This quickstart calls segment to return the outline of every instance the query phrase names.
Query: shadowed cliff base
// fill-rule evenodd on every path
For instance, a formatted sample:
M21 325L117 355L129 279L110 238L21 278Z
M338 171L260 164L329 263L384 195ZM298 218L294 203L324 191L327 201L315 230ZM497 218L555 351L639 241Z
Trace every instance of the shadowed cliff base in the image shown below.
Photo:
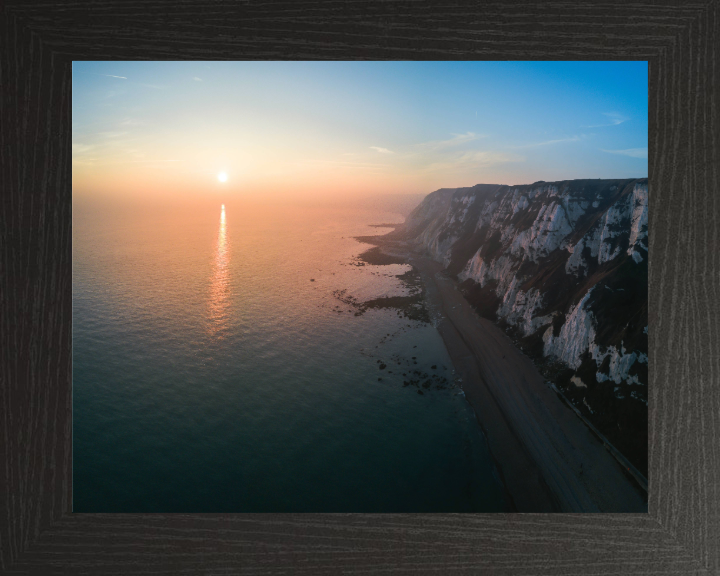
M482 429L513 508L520 512L647 512L647 495L604 446L602 442L549 387L531 360L520 351L503 331L489 320L479 317L457 288L457 282L442 272L444 266L424 256L418 247L399 238L397 231L385 236L374 237L372 244L382 247L381 252L396 258L404 258L419 271L425 288L425 301L458 372L462 377L462 387Z
M423 254L443 264L443 272L460 283L459 289L478 314L498 325L523 353L531 357L546 380L553 383L575 412L623 454L641 485L647 485L648 447L648 266L649 262L648 223L649 184L647 178L628 179L581 179L508 186L481 184L467 188L441 189L429 194L407 218L404 226L380 238L364 239L374 245L392 238L416 246Z

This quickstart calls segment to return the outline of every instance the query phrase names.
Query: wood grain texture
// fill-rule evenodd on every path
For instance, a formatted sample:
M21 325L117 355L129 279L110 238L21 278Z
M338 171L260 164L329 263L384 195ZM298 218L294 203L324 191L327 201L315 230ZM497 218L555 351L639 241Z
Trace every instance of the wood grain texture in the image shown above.
M482 4L475 2L382 1L208 2L94 0L89 2L37 3L5 2L0 8L0 384L0 572L11 574L312 574L426 573L479 574L720 574L720 231L720 79L718 2L566 2ZM304 59L642 59L650 65L650 514L635 515L71 515L71 60L119 59Z

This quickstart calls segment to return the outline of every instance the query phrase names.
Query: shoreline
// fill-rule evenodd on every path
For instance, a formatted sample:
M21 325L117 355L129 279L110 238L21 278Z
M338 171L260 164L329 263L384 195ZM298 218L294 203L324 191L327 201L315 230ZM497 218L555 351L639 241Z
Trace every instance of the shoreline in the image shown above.
M439 317L435 326L442 339L452 363L457 377L461 378L461 386L466 400L472 409L489 449L490 454L505 491L505 496L512 510L516 512L556 512L561 510L560 504L547 486L540 471L513 430L482 377L481 370L476 358L462 335L447 317L439 291L432 281L432 276L438 272L442 265L432 261L419 262L409 257L407 262L419 271L426 291L426 299L433 310Z
M428 258L401 242L377 236L372 243L390 257L403 258L421 274L426 302L438 318L436 325L462 384L462 388L486 440L511 506L519 512L648 512L647 496L596 435L560 398L547 384L530 358L523 354L499 327L478 315L460 292L452 279L440 273L444 265Z

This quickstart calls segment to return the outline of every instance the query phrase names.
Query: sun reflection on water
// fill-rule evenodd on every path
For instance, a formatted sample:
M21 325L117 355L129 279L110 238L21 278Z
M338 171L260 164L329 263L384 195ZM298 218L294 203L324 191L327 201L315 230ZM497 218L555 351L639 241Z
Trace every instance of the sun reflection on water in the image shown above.
M209 305L209 331L213 335L222 339L222 334L227 325L228 315L229 273L229 256L225 207L223 203L221 210L219 229L214 261L214 270L210 288Z

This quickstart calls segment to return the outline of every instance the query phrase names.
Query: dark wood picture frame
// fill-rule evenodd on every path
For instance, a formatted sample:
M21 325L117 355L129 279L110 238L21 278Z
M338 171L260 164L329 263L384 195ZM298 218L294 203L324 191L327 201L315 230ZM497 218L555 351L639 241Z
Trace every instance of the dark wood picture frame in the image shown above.
M463 1L433 5L425 0L374 2L269 2L212 0L194 5L184 1L37 3L9 0L0 5L0 336L0 572L10 574L367 574L380 572L556 575L569 574L720 574L720 294L720 23L718 1L556 2L482 4ZM648 60L650 85L650 390L649 514L291 515L71 514L72 443L71 424L71 61L127 59L161 60L222 59Z

